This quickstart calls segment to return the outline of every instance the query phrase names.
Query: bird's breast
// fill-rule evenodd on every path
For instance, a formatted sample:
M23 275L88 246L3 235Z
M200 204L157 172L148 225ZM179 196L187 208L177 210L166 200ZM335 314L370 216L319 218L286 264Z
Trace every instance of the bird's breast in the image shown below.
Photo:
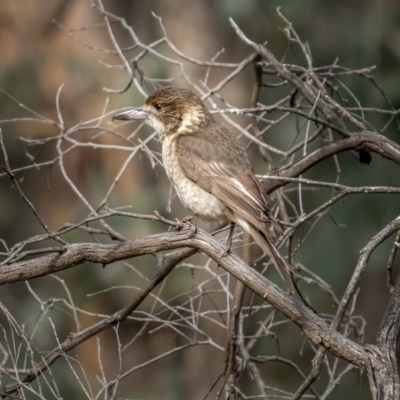
M163 142L162 153L164 166L168 177L173 184L181 202L184 206L188 208L195 214L204 220L224 222L231 220L231 211L213 195L201 188L198 184L187 177L182 170L175 152L175 139L164 138Z

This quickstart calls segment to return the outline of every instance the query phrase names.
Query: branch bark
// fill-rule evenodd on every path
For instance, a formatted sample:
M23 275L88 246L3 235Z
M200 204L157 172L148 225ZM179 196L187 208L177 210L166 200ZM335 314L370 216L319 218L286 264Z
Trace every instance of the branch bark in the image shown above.
M396 283L378 333L375 345L366 347L370 361L370 365L368 372L371 390L375 399L384 400L396 399L400 398L400 383L397 364L396 349L400 333L400 276L398 276ZM387 227L390 232L400 229L400 216Z
M168 232L156 234L117 245L86 244L75 244L68 247L64 253L42 257L5 266L0 275L0 284L9 283L34 278L75 266L87 262L99 263L105 265L121 260L161 251L185 247L196 248L210 257L223 268L261 297L267 301L302 329L306 335L313 343L321 345L334 355L343 359L363 369L366 367L367 356L364 348L342 335L331 327L311 310L287 294L255 270L246 265L236 254L226 254L225 247L203 230L198 229L194 232L192 228L186 228L176 232Z

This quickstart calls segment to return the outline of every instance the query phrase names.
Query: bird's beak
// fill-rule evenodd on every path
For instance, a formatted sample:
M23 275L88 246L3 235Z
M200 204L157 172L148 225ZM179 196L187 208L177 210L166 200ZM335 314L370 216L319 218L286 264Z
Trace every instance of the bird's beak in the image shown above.
M112 120L144 120L148 118L150 113L150 112L146 110L142 107L135 107L115 114L112 118Z

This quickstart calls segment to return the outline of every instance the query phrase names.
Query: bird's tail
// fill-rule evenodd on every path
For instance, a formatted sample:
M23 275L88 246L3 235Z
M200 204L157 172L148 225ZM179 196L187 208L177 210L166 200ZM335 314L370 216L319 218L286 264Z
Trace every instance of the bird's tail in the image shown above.
M266 237L259 231L255 228L251 227L249 232L254 239L261 248L270 258L276 267L278 271L290 292L293 293L294 291L294 285L292 277L290 273L291 269L289 265L273 244L270 238Z

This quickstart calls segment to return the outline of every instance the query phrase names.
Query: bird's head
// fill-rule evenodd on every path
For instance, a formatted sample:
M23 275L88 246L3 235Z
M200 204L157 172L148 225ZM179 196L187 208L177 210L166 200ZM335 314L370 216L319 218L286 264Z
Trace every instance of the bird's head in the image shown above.
M189 90L176 87L164 87L156 90L148 97L144 105L139 107L134 107L114 115L112 119L123 120L144 120L152 126L162 138L176 132L184 134L197 131L201 126L214 120L211 115L199 97Z

